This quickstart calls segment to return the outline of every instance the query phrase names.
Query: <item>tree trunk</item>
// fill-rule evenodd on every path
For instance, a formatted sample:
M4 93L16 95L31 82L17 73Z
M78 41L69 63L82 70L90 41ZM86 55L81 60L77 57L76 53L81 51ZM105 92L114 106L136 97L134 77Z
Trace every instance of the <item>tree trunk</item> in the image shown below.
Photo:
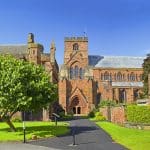
M6 122L9 126L12 132L16 132L16 129L12 122L11 123L10 119L8 119L4 121L6 121Z

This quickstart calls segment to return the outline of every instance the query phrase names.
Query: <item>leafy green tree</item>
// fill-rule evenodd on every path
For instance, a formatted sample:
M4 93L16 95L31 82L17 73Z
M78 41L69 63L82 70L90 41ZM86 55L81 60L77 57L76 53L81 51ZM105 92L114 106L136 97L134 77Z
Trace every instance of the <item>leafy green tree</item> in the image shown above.
M10 127L11 131L15 131L16 130L14 126L11 121L12 116L17 112L20 111L37 111L43 108L45 108L52 102L57 99L57 86L50 82L50 78L48 74L45 71L43 67L26 62L22 60L15 59L15 58L9 55L1 55L0 58L0 118L7 123Z
M144 87L144 95L148 95L148 75L150 72L150 54L147 54L147 58L145 60L144 58L143 69L143 73Z

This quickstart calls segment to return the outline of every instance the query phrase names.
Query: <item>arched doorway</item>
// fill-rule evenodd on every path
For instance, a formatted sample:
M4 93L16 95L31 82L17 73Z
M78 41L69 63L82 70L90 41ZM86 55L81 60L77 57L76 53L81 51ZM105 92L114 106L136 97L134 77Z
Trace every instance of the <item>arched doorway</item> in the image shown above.
M76 98L75 96L71 102L71 106L70 104L71 113L72 111L74 115L80 115L81 113L81 107L79 105L79 99L76 95Z

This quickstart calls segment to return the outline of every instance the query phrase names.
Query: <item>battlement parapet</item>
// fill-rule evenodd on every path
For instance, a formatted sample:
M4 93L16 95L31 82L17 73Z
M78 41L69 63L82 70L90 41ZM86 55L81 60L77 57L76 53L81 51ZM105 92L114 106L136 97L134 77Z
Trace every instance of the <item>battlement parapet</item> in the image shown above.
M65 37L65 41L88 41L88 37Z

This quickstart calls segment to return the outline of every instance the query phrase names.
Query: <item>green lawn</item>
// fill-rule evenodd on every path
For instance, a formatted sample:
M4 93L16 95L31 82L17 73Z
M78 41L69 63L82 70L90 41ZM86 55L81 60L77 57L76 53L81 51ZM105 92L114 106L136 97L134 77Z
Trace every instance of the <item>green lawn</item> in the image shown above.
M117 125L107 122L97 122L96 124L98 125L111 135L111 136L113 139L115 141L123 145L131 150L149 150L150 148L150 130L144 130L132 129L121 127Z
M54 122L27 122L25 123L26 129L26 138L27 140L31 139L32 135L36 135L39 138L44 138L56 136L65 134L69 132L69 127L68 129L69 124L67 123L62 122L58 122L57 126L56 127ZM17 132L10 132L10 130L7 124L5 123L0 123L0 141L18 141L23 140L23 132L22 123L14 123L15 126L17 130Z

